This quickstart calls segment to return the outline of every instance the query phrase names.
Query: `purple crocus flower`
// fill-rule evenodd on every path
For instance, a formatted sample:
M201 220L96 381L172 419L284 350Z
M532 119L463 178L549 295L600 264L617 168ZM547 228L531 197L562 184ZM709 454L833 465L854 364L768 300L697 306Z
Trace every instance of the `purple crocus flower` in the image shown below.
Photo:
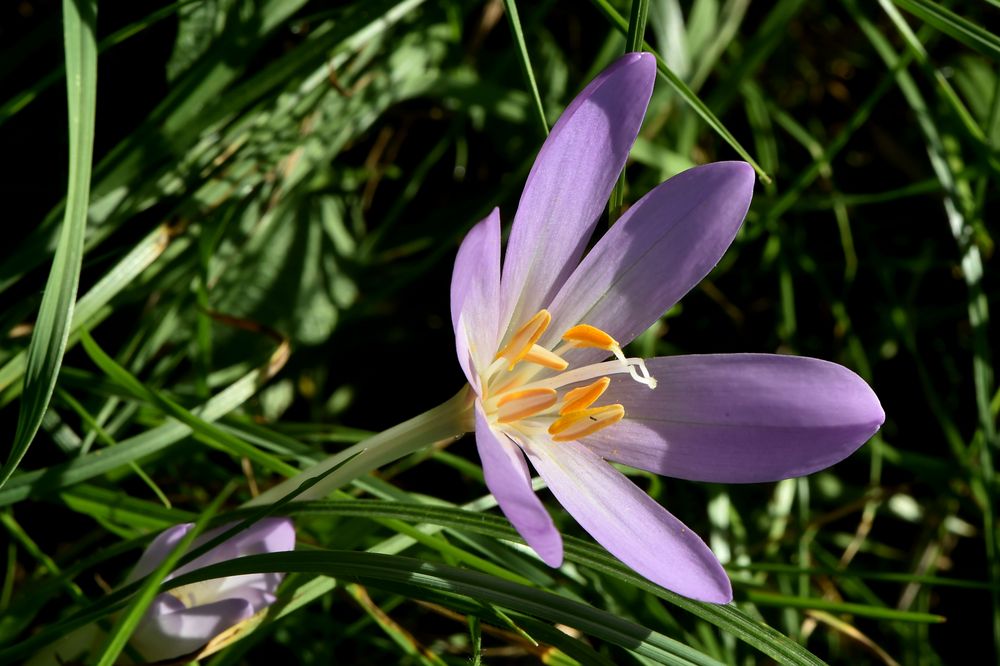
M276 601L275 591L283 576L279 573L258 573L208 580L175 588L156 597L131 638L131 644L149 661L157 661L184 656L200 649L222 633L252 618ZM295 532L291 520L286 518L265 518L168 575L167 580L209 565L249 555L287 551L295 548ZM169 528L155 538L142 555L126 582L131 582L151 573L194 525L187 523ZM206 532L195 539L191 548L197 547L234 526L230 524Z
M648 53L632 53L619 59L590 83L566 109L542 147L524 187L501 268L500 217L496 209L468 233L457 255L451 289L451 307L459 362L477 396L475 434L487 484L507 518L544 561L558 567L564 558L561 536L531 486L525 456L580 525L621 561L652 581L691 598L724 604L732 599L731 582L705 542L607 462L612 461L674 477L711 482L763 482L807 474L843 459L875 433L885 418L878 399L864 381L842 366L816 359L762 354L696 355L643 360L625 357L621 348L646 329L712 269L733 240L750 204L755 173L745 162L721 162L693 168L670 179L644 196L584 255L587 244L637 134L653 88L656 60Z

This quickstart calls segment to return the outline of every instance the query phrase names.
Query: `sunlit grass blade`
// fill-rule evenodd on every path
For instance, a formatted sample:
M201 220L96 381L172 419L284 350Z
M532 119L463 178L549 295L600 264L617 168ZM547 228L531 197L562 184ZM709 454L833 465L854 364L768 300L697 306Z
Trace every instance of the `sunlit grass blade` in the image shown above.
M134 282L167 248L171 243L171 234L166 225L161 225L141 241L79 299L74 308L70 327L68 345L73 345L76 334L82 326L93 327L109 313L107 306L111 301ZM20 386L15 384L23 375L27 365L27 352L19 352L4 364L0 369L0 391L3 397L0 401L0 405L11 399L20 392Z
M601 548L574 537L564 536L565 554L567 560L610 575L614 578L636 586L715 625L782 663L804 666L818 666L823 663L808 651L771 627L749 616L734 605L718 605L690 600L651 583L629 569ZM392 517L410 522L426 523L485 535L502 540L520 543L522 539L505 519L455 507L421 505L408 503L364 500L339 500L328 502L302 502L291 505L289 509L294 515L352 515L374 517ZM232 515L243 516L242 510Z
M649 0L633 0L631 7L625 49L626 53L640 51L643 45L649 8ZM612 225L621 214L624 201L625 181L625 172L624 167L613 189L608 206L609 221Z
M88 484L78 484L61 492L58 497L73 511L90 516L98 520L106 520L128 525L137 529L159 530L176 523L189 522L195 519L195 515L190 512L174 508L132 497L120 491L115 491Z
M455 593L520 611L549 621L568 625L593 636L609 641L662 664L694 664L716 666L719 662L669 637L586 604L551 593L475 572L398 556L346 551L310 551L247 556L230 562L209 566L169 581L168 588L217 577L267 571L316 573L365 581L374 586L380 582L405 583L413 587Z
M657 68L660 75L701 118L704 122L744 159L753 167L761 181L765 183L771 182L771 178L708 107L673 71L669 69L660 55L647 43L643 42L643 48L655 55L657 62ZM615 28L627 36L629 24L607 0L590 0Z
M941 4L930 0L892 0L895 4L937 29L957 40L966 46L979 52L995 61L1000 62L1000 37L949 9Z
M57 247L28 351L24 385L16 432L6 461L0 471L0 489L4 486L25 454L39 428L55 387L70 329L81 267L89 201L96 108L97 53L96 42L96 0L63 0L63 14L69 125L69 174L65 213Z
M163 450L192 433L191 427L178 422L172 421L119 442L117 447L93 452L70 461L15 476L6 487L0 489L0 506L11 504L33 496L43 496L97 476L141 458ZM266 381L284 365L288 355L288 345L281 345L272 355L264 366L253 370L237 380L214 396L194 412L203 421L212 422L241 405L257 392Z
M882 608L868 604L837 602L819 598L759 592L751 590L747 592L747 598L755 604L763 606L772 606L780 608L796 608L825 610L841 614L850 614L860 617L866 617L886 621L893 621L919 623L937 624L945 622L947 618L936 614L898 610L889 608Z
M549 130L542 101L540 95L524 37L524 34L518 14L515 0L503 0L504 7L519 56L519 63L526 80L542 130L546 136Z
M896 27L916 61L921 65L935 84L941 99L952 109L955 116L970 137L976 142L994 171L1000 173L1000 166L986 135L962 101L943 72L932 64L929 56L918 35L915 34L890 0L879 0L879 4Z
M298 472L297 468L247 443L230 433L199 417L161 393L145 385L129 373L102 350L88 333L84 331L81 339L85 350L94 362L110 377L128 390L139 399L151 403L172 417L191 428L194 433L214 445L234 455L244 456L270 470L290 476Z

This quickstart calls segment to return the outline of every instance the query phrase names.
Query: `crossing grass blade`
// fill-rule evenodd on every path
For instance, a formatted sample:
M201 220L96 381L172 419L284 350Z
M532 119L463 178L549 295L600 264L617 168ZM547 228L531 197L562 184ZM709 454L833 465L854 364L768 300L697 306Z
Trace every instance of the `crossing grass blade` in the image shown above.
M545 135L549 134L549 130L542 101L540 95L524 37L524 33L517 10L515 0L503 0L504 7L519 55L519 63L529 88L534 104L534 108L538 116L538 120Z
M644 42L644 38L649 9L649 0L633 0L631 9L625 49L626 53L640 51ZM609 221L613 224L621 214L624 201L624 195L626 183L624 167L613 189L608 206Z
M666 64L662 57L647 43L643 41L643 48L655 55L657 62L657 68L660 75L702 119L703 121L745 160L752 166L762 182L771 183L771 178L703 101ZM591 0L597 8L614 27L624 34L628 34L629 24L607 0Z
M759 650L780 663L801 666L821 666L823 661L773 628L751 617L735 605L717 605L690 600L651 583L629 569L601 548L577 538L564 536L565 556L568 561L596 570L640 588L714 625ZM521 542L521 538L504 519L454 507L422 505L402 502L359 500L339 500L327 502L303 502L292 505L289 510L295 516L352 515L371 517L388 517L481 534L506 541ZM938 618L915 618L904 615L892 619L908 621L937 622ZM230 515L234 517L245 515L245 509Z
M84 326L91 328L97 325L109 312L108 304L131 284L155 261L161 256L171 242L171 234L166 225L161 225L141 241L79 299L74 308L69 334L68 347L75 343L75 334ZM22 351L16 354L0 367L0 407L19 394L22 387L16 382L23 377L27 364L27 353Z
M145 385L129 373L104 352L88 333L84 331L82 335L82 342L85 350L91 358L107 375L127 389L132 394L140 399L150 403L192 429L195 434L209 443L236 456L243 456L271 470L283 473L287 476L294 475L299 469L261 450L230 433L199 417L161 393Z
M195 575L185 575L169 581L168 589L199 580L257 571L301 572L316 573L364 581L371 585L401 583L415 589L444 591L518 610L549 621L562 623L616 644L661 664L717 666L720 662L665 635L584 603L477 572L422 561L406 557L360 552L323 550L248 556L230 562L201 568Z
M96 451L69 461L18 475L4 488L0 489L0 506L11 504L33 496L40 496L57 491L108 472L141 458L163 450L192 433L192 428L174 420L121 441L113 448ZM194 411L199 420L206 422L212 422L240 406L258 392L261 386L265 382L284 365L288 355L288 347L283 343L271 356L266 364L239 378Z
M40 426L56 384L70 329L81 268L90 189L96 107L97 52L96 39L96 0L63 0L63 16L69 124L69 174L65 214L53 263L47 282L28 351L23 393L15 435L6 461L0 471L0 489L6 484L30 446Z
M973 49L997 62L1000 62L1000 37L940 4L929 0L892 0L895 4L935 28L957 40L966 46Z

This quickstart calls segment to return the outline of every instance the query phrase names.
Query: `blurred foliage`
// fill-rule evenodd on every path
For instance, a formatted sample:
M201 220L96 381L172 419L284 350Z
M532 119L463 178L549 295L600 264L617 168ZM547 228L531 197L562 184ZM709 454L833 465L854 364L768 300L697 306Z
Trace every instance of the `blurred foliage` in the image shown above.
M763 485L718 487L639 475L637 481L710 542L734 578L737 610L707 607L655 589L582 540L558 572L537 565L502 519L477 514L493 507L469 440L419 453L352 485L343 497L296 511L303 551L288 561L290 602L274 621L203 663L619 663L818 663L804 649L831 663L937 664L996 661L1000 628L1000 560L995 539L998 394L988 313L998 305L995 248L1000 119L996 9L986 3L700 0L651 0L646 38L670 69L769 174L734 245L711 276L635 344L638 353L777 351L822 357L851 367L872 383L888 414L884 430L849 460L810 478ZM138 549L160 528L197 517L234 477L242 481L227 510L296 469L444 401L462 384L447 318L450 263L465 231L497 204L510 222L525 175L544 137L503 2L185 0L174 3L101 3L97 20L96 144L79 295L53 400L19 470L0 491L4 565L0 601L0 661L13 663L90 611L103 618ZM19 0L0 7L0 120L6 241L0 251L0 414L8 434L15 432L30 340L63 218L69 168L61 9L55 0ZM519 24L549 125L582 85L624 50L625 36L605 10L629 17L629 2L519 2ZM692 164L737 157L732 147L661 76L626 173L625 204ZM122 369L107 375L77 343L84 329ZM551 500L556 523L569 535L583 534Z

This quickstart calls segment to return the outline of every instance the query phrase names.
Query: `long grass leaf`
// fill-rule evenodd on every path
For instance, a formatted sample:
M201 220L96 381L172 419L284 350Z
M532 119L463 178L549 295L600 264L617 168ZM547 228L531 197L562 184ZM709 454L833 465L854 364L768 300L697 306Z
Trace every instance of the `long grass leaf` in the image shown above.
M520 611L547 620L572 626L586 633L611 642L663 664L690 664L715 665L719 662L690 647L657 632L586 604L551 593L476 572L404 557L363 552L341 551L310 551L248 556L218 565L212 565L169 581L168 588L203 580L253 571L302 572L348 577L353 580L362 580L374 585L382 581L404 583L414 587L454 593Z
M106 306L117 296L134 282L166 249L171 242L171 235L167 225L161 225L141 241L78 300L74 308L67 346L71 348L75 341L75 335L82 327L93 328L111 311ZM15 383L23 377L27 364L27 352L20 352L5 363L0 369L0 391L5 391L0 406L18 394L21 387Z
M6 462L0 470L0 489L4 486L22 459L39 428L55 387L69 333L81 268L90 189L96 108L97 55L96 38L96 0L63 0L69 127L69 174L65 213L52 268L48 278L28 352L24 386L16 433Z
M649 8L649 0L633 0L630 12L630 16L625 48L626 53L640 51L643 45ZM626 184L624 167L613 189L608 207L609 221L612 225L620 216L624 200L624 193Z
M549 130L544 109L531 63L517 9L515 0L503 0L504 7L519 55L519 62L533 100L536 113L544 134L548 136Z
M795 664L801 666L821 666L823 662L808 651L771 627L751 617L734 605L718 605L691 600L651 583L631 570L601 548L577 538L563 536L566 560L594 569L642 589L728 632L783 664ZM392 517L402 520L432 524L490 536L495 538L519 543L523 541L507 521L501 518L454 507L420 505L408 503L362 500L324 502L304 502L292 504L291 511L296 515L346 515ZM245 508L231 515L242 516Z
M5 488L0 489L0 506L11 504L30 497L52 493L126 465L130 462L163 450L191 434L192 428L182 423L172 421L119 442L118 446L90 453L68 462L16 475ZM210 422L220 418L242 404L257 392L263 384L283 366L288 357L288 347L284 343L272 355L265 365L248 373L209 400L193 412L203 421Z
M82 342L85 350L94 362L111 378L126 388L138 398L152 404L172 417L191 428L195 435L213 445L234 455L246 457L270 470L284 473L287 477L295 474L300 470L270 454L262 451L232 434L199 417L156 390L146 386L116 362L102 350L88 333L84 331L82 335Z
M995 61L1000 62L1000 37L947 8L939 3L928 0L892 0L895 4L935 28L957 40L966 46L975 50Z
M761 181L765 183L771 183L770 177L701 99L668 67L662 57L647 43L643 41L643 48L655 56L659 74L702 119L705 123L753 167ZM607 0L590 0L614 27L624 34L628 34L628 23Z

